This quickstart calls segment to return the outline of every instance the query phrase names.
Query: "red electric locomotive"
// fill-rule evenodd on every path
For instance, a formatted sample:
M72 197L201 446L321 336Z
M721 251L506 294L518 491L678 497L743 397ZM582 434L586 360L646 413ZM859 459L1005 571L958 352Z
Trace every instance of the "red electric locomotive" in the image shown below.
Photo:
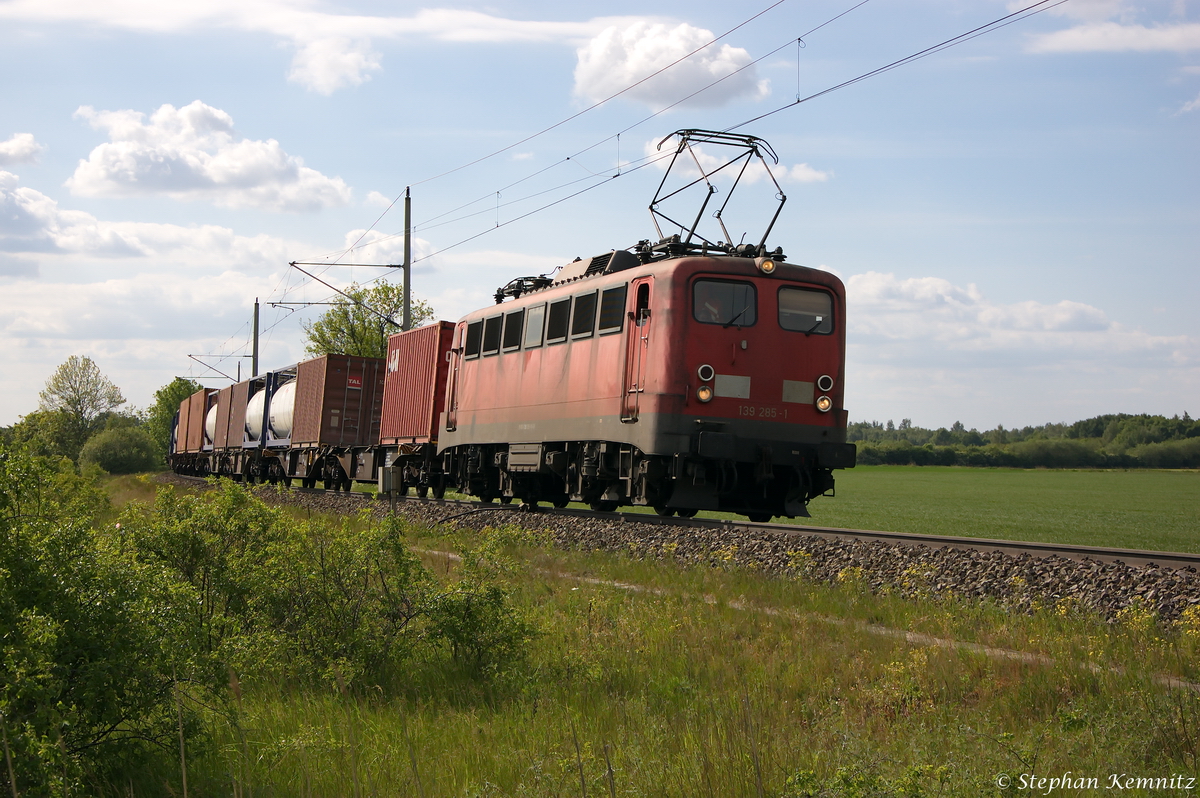
M448 481L487 501L499 496L553 502L583 501L600 510L624 504L650 505L663 514L693 515L698 509L729 510L764 520L774 515L805 516L807 501L833 488L831 469L853 467L855 447L845 443L846 412L843 408L845 290L837 276L748 252L698 254L674 238L654 247L643 243L636 252L619 251L565 268L553 283L520 294L515 300L470 314L458 323L438 444Z

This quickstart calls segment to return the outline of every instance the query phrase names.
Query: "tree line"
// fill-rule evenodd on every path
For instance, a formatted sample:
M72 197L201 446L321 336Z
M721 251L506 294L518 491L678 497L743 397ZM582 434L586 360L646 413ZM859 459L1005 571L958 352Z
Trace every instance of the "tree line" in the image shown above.
M847 440L857 444L859 464L980 466L1034 468L1200 468L1200 423L1185 413L1181 416L1138 414L1106 414L1067 424L1063 423L1007 429L1000 425L991 430L966 429L961 422L934 430L915 426L907 418L896 425L893 420L851 422L847 429Z
M65 458L82 467L96 466L109 473L134 473L163 467L169 450L173 419L182 401L203 387L194 380L177 377L154 393L154 401L146 410L129 409L120 389L108 379L90 357L73 355L55 370L40 393L38 409L8 427L0 427L0 447L15 448L40 457ZM313 357L333 353L382 358L386 356L388 336L400 330L396 322L402 312L403 287L383 281L371 286L350 285L314 322L304 324L306 354ZM414 327L434 319L433 307L414 297L410 311Z

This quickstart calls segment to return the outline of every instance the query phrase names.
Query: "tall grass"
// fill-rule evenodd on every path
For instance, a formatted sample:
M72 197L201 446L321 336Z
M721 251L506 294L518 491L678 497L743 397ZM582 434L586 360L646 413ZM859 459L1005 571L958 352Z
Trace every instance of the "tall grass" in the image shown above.
M495 553L493 565L540 631L525 665L483 678L437 657L415 662L399 678L349 689L333 681L323 689L280 683L241 683L237 718L212 717L213 744L187 765L194 794L327 795L493 796L736 796L997 795L996 774L1069 771L1106 777L1109 772L1167 775L1197 768L1199 700L1191 690L1170 689L1155 679L1164 672L1195 680L1200 659L1200 615L1168 630L1148 615L1131 612L1112 628L1060 605L1031 617L1013 616L1000 607L871 595L852 576L834 588L718 567L681 568L672 562L553 550L509 533L517 543ZM1029 662L962 647L914 646L872 624L1043 655ZM471 538L428 537L411 541L425 548L467 548L479 543ZM448 558L426 555L431 570L451 578L457 566ZM646 587L636 591L603 580Z

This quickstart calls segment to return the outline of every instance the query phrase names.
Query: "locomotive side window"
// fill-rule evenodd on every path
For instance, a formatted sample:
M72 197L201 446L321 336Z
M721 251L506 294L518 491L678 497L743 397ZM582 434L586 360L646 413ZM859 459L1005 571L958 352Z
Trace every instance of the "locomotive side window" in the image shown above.
M575 303L571 328L571 334L573 338L589 337L593 334L595 323L597 291L575 297Z
M568 333L570 318L570 298L550 304L549 313L546 330L546 343L557 343L565 340Z
M468 324L466 331L466 340L464 345L465 349L464 353L466 358L476 358L480 355L483 321L476 321Z
M506 314L504 322L503 338L502 345L505 352L518 348L521 343L525 310L523 309Z
M756 305L757 301L755 287L751 283L720 280L700 279L693 284L693 315L696 320L703 323L743 327L753 326L757 321Z
M615 288L611 288L604 291L601 298L599 317L599 334L619 332L623 326L627 288L626 284Z
M500 348L503 317L498 315L485 319L484 324L482 353L485 355L490 355L498 353Z
M833 330L833 320L832 316L833 304L832 296L824 291L789 287L784 287L779 290L779 323L783 329L813 334L829 335Z
M527 309L526 316L526 326L524 340L525 349L541 346L546 305L542 304Z

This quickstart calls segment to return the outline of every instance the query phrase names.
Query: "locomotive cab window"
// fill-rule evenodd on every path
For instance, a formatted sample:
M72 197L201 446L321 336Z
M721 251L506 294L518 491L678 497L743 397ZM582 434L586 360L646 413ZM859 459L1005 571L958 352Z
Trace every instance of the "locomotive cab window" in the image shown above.
M627 290L627 285L623 285L603 291L600 304L599 321L599 334L618 332L622 329L625 312L625 306Z
M571 328L571 338L577 338L589 337L594 333L597 299L597 292L592 292L575 297Z
M510 351L520 347L522 338L525 310L521 309L507 314L505 316L502 345L504 351Z
M500 348L503 316L498 315L485 319L484 323L482 351L484 355L492 355L498 353Z
M757 299L754 285L750 283L722 280L700 279L693 284L693 317L701 323L743 327L753 326L757 319L756 305Z
M825 335L831 334L833 330L833 303L832 296L824 291L790 287L782 287L779 292L779 325L786 330Z
M550 304L546 329L546 344L558 343L566 340L568 333L570 321L570 311L571 299L566 299Z
M541 346L546 306L542 304L528 308L526 314L526 324L524 340L524 348L532 348Z
M483 324L482 320L468 323L466 330L464 348L464 354L466 358L476 358L480 355Z

